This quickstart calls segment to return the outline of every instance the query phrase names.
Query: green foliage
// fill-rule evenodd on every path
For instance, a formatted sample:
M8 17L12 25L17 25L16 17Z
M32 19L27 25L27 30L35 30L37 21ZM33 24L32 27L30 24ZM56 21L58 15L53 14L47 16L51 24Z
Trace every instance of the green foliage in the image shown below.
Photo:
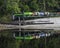
M25 11L26 12L26 11L42 11L44 9L44 2L43 1L45 1L45 7L46 7L46 11L51 11L52 12L56 10L58 10L59 7L60 7L60 3L59 2L60 0L0 0L0 21L3 21L3 22L10 22L11 21L11 15L12 13L19 13ZM36 40L34 38L33 40L25 40L26 41L16 40L10 36L12 36L12 33L9 32L9 31L6 32L5 31L0 33L0 48L44 48L45 47L45 39L44 38L41 38ZM51 38L47 38L46 46L47 48L60 48L60 37L57 38L52 38L52 37ZM9 32L9 33L8 32Z
M46 44L45 43L45 38L36 39L30 40L23 40L20 44L20 48L45 48L45 45L46 47L47 48L60 48L60 37L56 37L52 36L53 37L47 37L46 40Z
M59 37L55 38L57 37L53 38L55 37L51 38L50 39L47 43L47 48L60 48L60 38Z
M58 2L60 1L58 0L4 0L0 0L0 14L4 14L3 15L10 13L10 14L13 13L19 13L23 11L42 11L44 8L44 1L45 1L45 3L46 11L53 10L51 11L56 10L60 7L58 6L60 6ZM56 8L56 9L55 10L55 8Z
M19 48L20 42L21 44L21 40L15 40L15 38L13 36L12 31L8 30L10 31L6 30L8 31L1 31L0 34L0 48Z
M24 10L25 12L29 11L29 6L28 5L24 5Z
M1 16L0 21L3 22L11 22L12 20L11 19L11 15L9 14L7 15Z
M33 0L30 5L32 11L38 11L39 9L39 7L37 3L36 4L37 0L33 1L35 0Z
M13 13L12 12L16 13L20 13L20 9L18 3L19 2L12 0L14 1L8 0L7 3L7 8L6 8L9 13Z
M0 48L15 48L16 46L15 40L12 36L12 33L11 33L7 31L1 31L0 34Z

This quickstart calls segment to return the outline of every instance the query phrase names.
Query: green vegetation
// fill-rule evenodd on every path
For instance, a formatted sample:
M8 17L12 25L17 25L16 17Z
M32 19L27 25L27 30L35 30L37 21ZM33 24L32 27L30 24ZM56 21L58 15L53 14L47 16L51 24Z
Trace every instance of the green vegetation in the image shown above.
M9 20L10 18L10 22L11 20L12 14L15 13L20 13L24 11L24 12L28 11L27 12L31 11L29 12L40 11L51 11L49 12L59 11L60 10L59 6L60 8L59 1L60 0L1 0L0 3L0 21L3 20L9 22L8 18ZM7 16L8 16L10 17L5 19L6 15ZM3 17L4 19L2 19Z
M45 37L42 37L38 39L32 39L30 38L30 39L28 39L29 37L26 38L25 39L22 39L23 38L17 37L17 40L14 37L12 37L12 33L13 33L12 31L2 31L0 32L0 48L45 48L46 47L46 48L57 48L57 47L60 48L60 34L57 35L52 35L52 36L48 37L45 38ZM46 43L45 42L46 41ZM31 40L30 40L31 39ZM46 39L46 40L45 40Z
M50 12L56 12L56 11L60 11L60 8L59 8L60 6L59 3L60 1L59 0L2 0L0 1L0 21L3 20L8 22L11 21L12 14L14 14L14 13L20 13L24 11L24 12L34 12L34 11L50 11ZM8 16L6 17L6 16ZM8 18L7 17L8 17ZM4 18L4 19L3 18ZM9 19L9 20L8 19Z
M3 22L9 22L13 20L11 19L13 14L16 13L20 13L24 11L25 12L29 12L42 11L46 11L53 12L60 11L60 0L0 0L0 21ZM46 45L45 42L45 38L36 39L28 40L17 40L13 37L12 36L12 32L10 31L0 31L0 48L45 48L45 44L46 46L46 48L60 48L60 36L55 37L57 36L47 37L46 40Z

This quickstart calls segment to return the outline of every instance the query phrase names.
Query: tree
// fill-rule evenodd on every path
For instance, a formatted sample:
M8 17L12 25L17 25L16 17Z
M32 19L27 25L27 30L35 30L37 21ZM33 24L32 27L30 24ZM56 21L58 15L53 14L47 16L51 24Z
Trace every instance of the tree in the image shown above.
M37 1L38 0L33 0L32 2L31 0L30 7L32 11L39 11L39 7Z
M47 11L51 10L52 11L56 11L59 5L57 0L46 0L46 7ZM56 9L55 10L55 8L56 8Z
M7 8L7 12L12 13L12 12L16 13L20 13L20 10L18 2L19 4L19 0L7 0L7 6L6 10Z

